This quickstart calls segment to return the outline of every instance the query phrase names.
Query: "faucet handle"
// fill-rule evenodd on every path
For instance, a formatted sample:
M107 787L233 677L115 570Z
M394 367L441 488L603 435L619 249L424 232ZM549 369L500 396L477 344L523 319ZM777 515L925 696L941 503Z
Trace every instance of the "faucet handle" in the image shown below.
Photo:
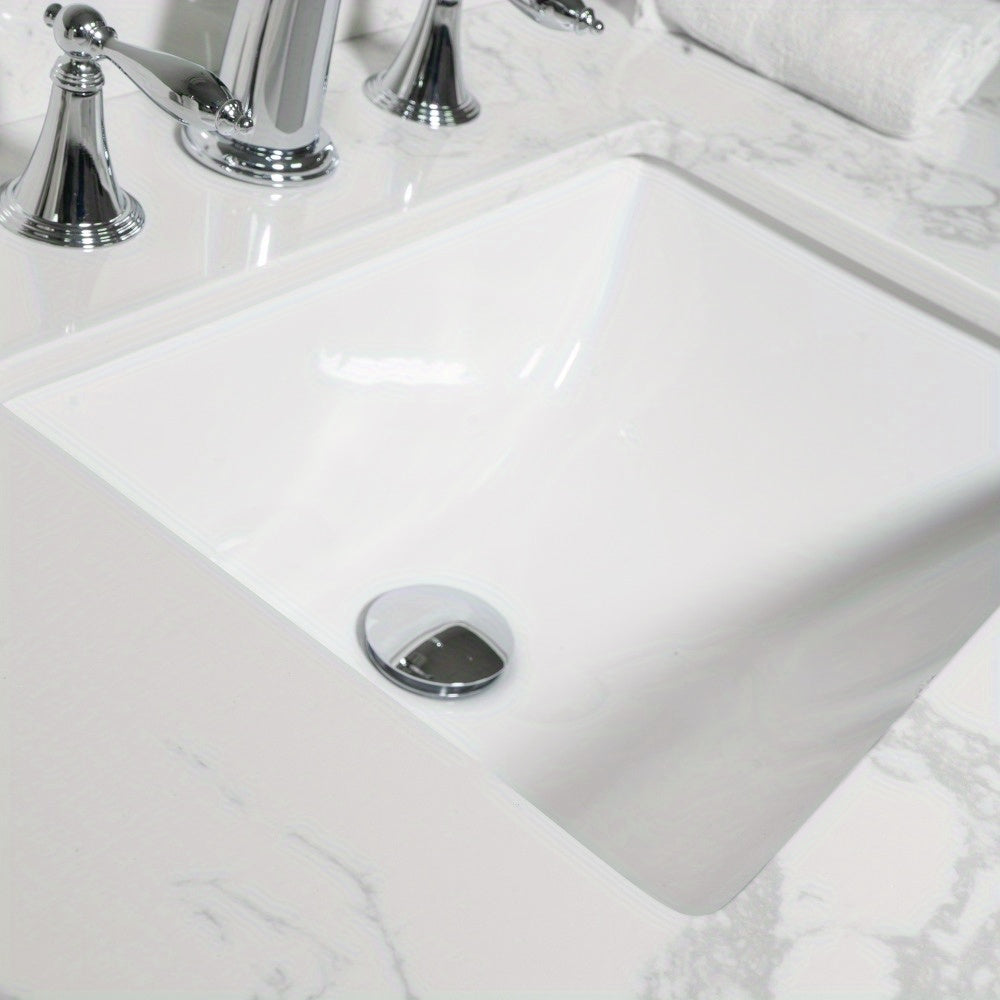
M17 234L49 244L88 250L129 240L141 230L145 217L141 203L116 183L104 125L102 57L114 62L163 110L179 121L231 137L246 135L253 124L244 107L211 71L187 60L120 42L115 32L93 8L79 3L64 7L52 3L44 14L63 53L51 72L52 88L48 109L38 141L22 174L0 187L0 225Z
M604 24L597 17L593 9L574 0L511 0L514 6L537 22L549 28L578 32L588 30L599 32L604 31Z
M76 58L95 60L104 57L113 63L167 114L183 124L216 132L227 138L245 138L253 128L252 117L217 76L203 66L174 55L140 47L119 40L116 32L93 7L82 4L51 4L44 13L45 23L52 27L58 45L68 54Z

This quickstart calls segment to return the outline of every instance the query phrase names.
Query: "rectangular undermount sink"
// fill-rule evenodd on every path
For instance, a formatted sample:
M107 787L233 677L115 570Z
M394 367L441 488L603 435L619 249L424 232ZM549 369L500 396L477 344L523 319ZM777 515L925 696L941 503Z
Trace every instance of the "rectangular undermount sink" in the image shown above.
M655 161L620 159L232 316L17 399L11 408L452 741L480 760L592 852L657 899L688 913L718 909L748 883L1000 602L1000 353ZM395 689L368 665L355 637L359 614L380 592L415 582L453 585L484 597L507 617L517 644L509 669L493 687L461 703L436 702Z

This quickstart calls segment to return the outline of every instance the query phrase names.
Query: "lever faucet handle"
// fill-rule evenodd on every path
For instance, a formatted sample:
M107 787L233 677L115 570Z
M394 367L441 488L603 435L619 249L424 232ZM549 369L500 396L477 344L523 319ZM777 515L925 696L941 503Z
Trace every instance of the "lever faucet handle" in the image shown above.
M514 6L537 22L549 28L579 32L589 30L600 32L604 30L604 24L597 17L593 9L575 0L511 0Z
M129 44L118 39L116 32L93 7L82 4L61 5L52 3L45 11L45 23L52 27L58 45L70 56L86 59L108 58L158 106L169 115L183 124L216 132L227 138L247 138L253 127L252 117L221 80L205 67L177 56Z
M589 7L584 7L578 14L577 22L580 27L579 30L591 30L597 33L603 32L605 26L603 22L597 18L594 10Z

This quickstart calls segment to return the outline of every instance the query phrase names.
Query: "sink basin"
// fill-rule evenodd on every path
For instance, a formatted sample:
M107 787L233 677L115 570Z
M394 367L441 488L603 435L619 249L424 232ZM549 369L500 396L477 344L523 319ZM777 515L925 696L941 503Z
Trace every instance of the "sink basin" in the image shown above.
M993 347L659 162L624 157L228 317L16 399L10 407L369 679L487 767L608 865L665 904L690 914L717 910L749 882L1000 603L1000 355ZM498 683L462 703L438 702L396 689L368 664L356 639L359 616L374 596L418 582L460 587L491 602L515 632L515 655Z

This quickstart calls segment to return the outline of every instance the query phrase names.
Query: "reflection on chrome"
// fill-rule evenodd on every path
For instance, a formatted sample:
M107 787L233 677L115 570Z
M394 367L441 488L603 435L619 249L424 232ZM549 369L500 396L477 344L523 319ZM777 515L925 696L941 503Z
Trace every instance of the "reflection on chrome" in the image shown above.
M225 137L191 126L181 134L186 148L198 161L216 171L237 179L276 186L322 177L332 172L339 162L332 140L320 125L328 71L340 4L339 0L238 0L223 56L220 74L247 108L255 121L252 135L245 139Z
M89 249L120 243L137 235L146 220L140 203L116 183L104 123L103 88L105 80L99 63L106 59L122 70L153 103L176 120L215 135L233 137L250 133L254 124L246 109L217 77L198 63L122 42L97 10L84 4L50 5L43 15L62 53L51 72L53 84L48 109L37 144L23 173L0 190L0 224L17 234L52 245Z

